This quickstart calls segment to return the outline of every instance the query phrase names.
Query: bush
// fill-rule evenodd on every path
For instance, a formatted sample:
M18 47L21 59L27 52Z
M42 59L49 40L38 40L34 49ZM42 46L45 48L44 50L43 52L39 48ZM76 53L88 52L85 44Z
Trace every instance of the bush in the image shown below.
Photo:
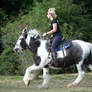
M0 26L4 26L4 24L6 24L8 20L8 15L5 14L5 10L4 12L0 7Z
M16 55L15 55L13 51L13 47L14 47L19 36L22 30L25 26L27 24L29 25L29 29L35 28L39 30L40 30L41 33L49 31L49 26L50 22L47 18L47 14L48 8L55 7L56 9L57 17L59 21L61 30L65 38L70 39L81 39L83 40L92 42L92 31L91 33L92 27L92 19L91 21L92 16L91 12L89 12L91 9L91 4L85 1L85 2L82 0L80 3L80 0L79 1L79 3L73 2L73 0L48 0L50 1L44 0L34 0L36 1L31 1L33 6L31 6L27 8L29 10L23 9L27 11L26 15L25 13L19 14L19 18L15 19L17 20L13 22L12 21L8 21L7 25L4 27L2 27L0 33L2 34L1 43L2 41L2 46L4 49L2 53L1 52L0 61L1 65L0 70L0 74L23 74L25 70L28 66L33 64L32 53L28 50L24 51L22 54ZM7 16L5 15L4 11L0 10L1 18L7 20ZM64 70L64 72L68 72L70 71L74 72L76 71L75 67L73 70L72 68L69 70ZM56 73L60 73L62 71L56 71ZM90 5L90 7L86 7L89 5ZM54 74L55 72L51 70ZM25 4L22 6L25 7ZM25 2L27 1L25 0L24 0ZM21 11L24 12L26 11ZM91 2L90 0L89 2ZM3 16L4 14L4 18Z
M18 66L17 68L18 64L18 62L16 62L18 58L14 53L13 54L12 48L9 48L5 49L2 53L0 57L0 66L1 64L0 69L0 74L6 74L4 75L11 74L17 74L18 70Z

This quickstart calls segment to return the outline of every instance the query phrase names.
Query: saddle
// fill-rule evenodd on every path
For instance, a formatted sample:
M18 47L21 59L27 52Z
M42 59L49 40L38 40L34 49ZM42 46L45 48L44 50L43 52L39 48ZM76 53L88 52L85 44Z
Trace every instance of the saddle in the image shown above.
M64 52L64 49L67 49L71 47L72 45L72 40L67 40L64 38L63 38L58 46L57 45L56 51L58 51L62 50ZM51 53L51 47L53 39L54 38L51 38L47 40L46 46L46 50L50 53ZM65 53L63 53L63 54L64 54Z

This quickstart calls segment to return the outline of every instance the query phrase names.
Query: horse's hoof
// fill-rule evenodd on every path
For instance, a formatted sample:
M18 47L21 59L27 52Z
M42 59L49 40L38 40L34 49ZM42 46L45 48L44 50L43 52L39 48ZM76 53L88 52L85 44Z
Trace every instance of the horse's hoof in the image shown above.
M67 87L70 88L77 86L77 84L75 83L70 83L72 84L68 84Z
M30 81L29 79L27 86L29 86L30 82Z
M72 82L71 84L68 84L67 86L68 88L72 88L73 86Z
M27 80L29 81L25 83L26 87L28 87L30 83L30 80Z

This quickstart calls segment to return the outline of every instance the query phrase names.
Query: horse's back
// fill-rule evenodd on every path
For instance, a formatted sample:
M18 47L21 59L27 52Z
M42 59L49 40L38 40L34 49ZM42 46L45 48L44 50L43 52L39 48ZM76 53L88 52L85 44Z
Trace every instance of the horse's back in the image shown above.
M81 48L83 53L83 55L87 55L86 54L90 53L90 45L89 47L90 43L80 40L73 40L73 44L74 43L78 44ZM84 58L85 57L87 56L84 56Z
M88 45L86 44L87 43L81 40L74 40L72 41L72 46L70 48L66 49L66 56L63 57L60 57L58 58L57 62L55 62L54 67L56 65L57 67L67 67L73 65L73 64L78 64L83 58L86 58L90 54L88 53L89 51L87 51L85 49L87 46L88 50L89 50ZM62 52L62 51L59 51ZM85 50L85 51L84 50ZM60 54L60 53L59 53Z

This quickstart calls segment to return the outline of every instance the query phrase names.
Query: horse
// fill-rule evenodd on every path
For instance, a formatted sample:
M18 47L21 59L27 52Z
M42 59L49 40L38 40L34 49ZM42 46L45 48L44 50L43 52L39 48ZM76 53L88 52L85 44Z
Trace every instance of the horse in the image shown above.
M69 67L73 65L76 65L78 73L78 75L76 79L71 83L66 86L69 87L73 87L78 85L83 78L85 74L85 70L83 66L85 66L89 68L91 71L92 69L92 63L91 59L92 53L92 45L91 43L80 40L72 40L72 44L70 48L64 49L64 55L62 50L57 51L57 61L52 63L51 65L46 67L47 64L48 66L48 63L52 60L51 56L49 59L48 56L49 53L46 48L46 42L47 44L48 40L44 39L41 37L41 33L36 29L30 29L28 32L27 28L24 28L22 31L21 35L20 36L17 41L16 46L15 44L14 50L16 53L20 53L24 51L22 50L29 49L33 54L34 63L33 65L28 67L26 70L25 74L23 78L23 80L26 86L28 86L33 78L33 75L32 74L37 71L42 69L43 71L43 82L40 88L49 88L50 81L51 77L50 78L49 70L50 68L54 69L58 69L65 68Z

